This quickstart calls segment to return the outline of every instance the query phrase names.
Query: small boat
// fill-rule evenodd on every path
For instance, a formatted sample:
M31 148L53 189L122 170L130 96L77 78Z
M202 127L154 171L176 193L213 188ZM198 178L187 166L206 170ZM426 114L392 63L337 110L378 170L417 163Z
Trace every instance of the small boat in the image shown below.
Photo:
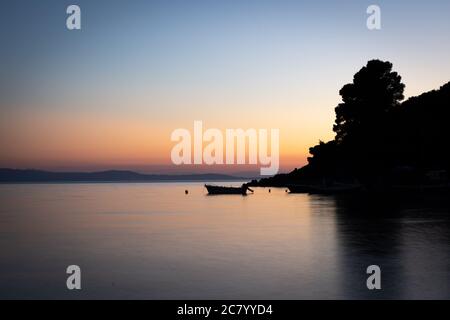
M319 194L333 194L352 193L361 190L361 185L355 184L340 184L336 183L336 184L328 186L312 185L292 185L288 186L290 193L298 193Z
M311 190L311 186L307 185L288 185L287 188L288 188L290 193L309 193Z
M322 194L326 195L343 194L351 194L362 190L362 186L360 185L354 185L336 184L336 185L324 187L311 187L310 194Z
M241 185L243 186L237 187L226 187L222 186L206 185L205 186L208 192L208 194L212 195L227 194L235 194L246 195L248 190L252 192L254 191L245 184Z

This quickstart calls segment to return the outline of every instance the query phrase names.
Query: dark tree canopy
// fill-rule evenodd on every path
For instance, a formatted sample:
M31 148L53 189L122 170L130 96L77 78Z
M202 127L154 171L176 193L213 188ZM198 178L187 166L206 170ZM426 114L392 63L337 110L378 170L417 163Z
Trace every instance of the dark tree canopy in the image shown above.
M403 93L405 85L401 82L401 78L397 73L392 71L392 63L378 60L371 60L354 76L353 83L347 84L339 91L343 102L336 107L336 117L335 124L333 129L336 133L336 141L339 143L344 143L349 139L364 139L376 132L382 130L381 126L386 114L394 107L399 105L400 101L404 98Z
M375 176L379 176L381 171L385 170L391 160L388 155L389 149L385 147L390 144L391 111L397 109L403 97L404 85L401 81L400 75L392 71L392 63L378 60L371 60L359 71L355 75L352 83L344 85L340 92L343 101L335 108L336 118L333 129L336 133L335 139L327 143L322 143L310 149L312 157L308 158L309 165L321 176L326 175L352 175L369 181Z
M336 135L334 140L320 143L309 149L310 155L307 165L288 174L261 180L262 185L282 185L299 183L316 184L320 181L339 181L343 182L358 181L369 188L380 189L407 184L422 185L428 183L450 183L450 151L448 147L450 139L450 82L444 85L438 90L430 91L401 103L405 86L401 81L401 76L392 70L392 63L373 59L355 75L352 83L344 85L340 91L342 102L335 108L336 116L334 128Z

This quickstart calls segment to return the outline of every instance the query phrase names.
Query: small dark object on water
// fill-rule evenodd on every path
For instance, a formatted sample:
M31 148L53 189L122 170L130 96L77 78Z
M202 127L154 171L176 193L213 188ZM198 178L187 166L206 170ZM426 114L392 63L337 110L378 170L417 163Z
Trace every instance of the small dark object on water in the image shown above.
M209 194L217 195L218 194L237 194L246 195L247 190L253 193L253 190L249 188L247 184L244 184L240 187L226 187L222 186L206 185L205 186Z
M185 190L185 194L187 195L188 194L188 190Z
M271 189L269 189L268 192L271 193Z
M335 194L352 193L357 192L362 190L362 186L358 184L346 184L336 183L330 186L310 185L292 185L288 186L290 193L299 193L320 194Z

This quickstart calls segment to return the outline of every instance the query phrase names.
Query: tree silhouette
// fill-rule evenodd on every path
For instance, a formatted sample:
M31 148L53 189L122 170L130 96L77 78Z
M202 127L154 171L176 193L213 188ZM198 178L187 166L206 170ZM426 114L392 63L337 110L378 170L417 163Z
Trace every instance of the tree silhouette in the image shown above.
M326 143L320 141L318 145L310 148L309 151L312 156L308 158L308 162L315 171L319 172L322 178L331 176L335 175L338 163L337 164L338 157L337 152L338 154L337 146L335 141L330 141Z
M393 144L392 155L397 161L397 163L413 166L422 170L443 169L450 170L450 149L446 147L450 140L450 130L448 130L450 119L450 81L439 89L424 93L417 97L413 97L404 102L399 109L395 110L392 122L395 126L396 130L392 129Z
M290 173L261 180L260 185L316 184L322 181L353 181L357 180L370 189L381 190L388 189L392 186L446 183L450 182L450 149L446 147L450 140L450 82L444 85L440 89L427 92L401 103L405 86L401 81L400 75L392 70L392 63L387 61L372 60L354 75L353 82L343 86L339 93L343 100L335 109L336 117L333 129L336 135L334 140L320 143L309 149L310 155L307 165Z
M350 170L354 175L368 183L378 183L383 179L383 175L390 164L389 150L388 146L391 140L391 111L398 107L403 99L404 85L401 81L401 76L396 72L392 71L392 63L378 60L371 60L358 72L354 76L353 82L344 86L340 91L342 102L335 108L336 118L333 129L336 133L335 141L342 150L346 171Z
M339 91L343 101L335 108L336 116L335 124L333 129L336 133L336 140L338 144L345 143L353 143L357 141L363 141L374 136L382 130L382 126L387 114L390 110L398 105L403 98L404 85L401 81L401 77L397 73L392 71L392 63L378 60L371 60L359 72L354 75L353 83L347 84Z
M345 84L340 91L342 102L335 109L336 117L333 129L336 133L335 139L327 143L321 142L310 150L312 157L308 158L308 162L314 172L333 177L340 176L352 176L363 180L373 182L374 178L380 179L392 160L388 155L391 149L392 137L391 133L392 121L391 111L397 109L403 97L404 85L399 74L392 71L392 63L378 60L372 60L354 75L353 83Z

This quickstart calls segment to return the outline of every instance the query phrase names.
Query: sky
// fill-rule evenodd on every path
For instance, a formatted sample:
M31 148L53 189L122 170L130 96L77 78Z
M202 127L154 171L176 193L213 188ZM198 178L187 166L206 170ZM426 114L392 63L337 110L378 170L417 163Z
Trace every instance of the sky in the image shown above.
M437 88L450 80L450 1L438 0L423 1L409 0L370 1L356 0L331 1L251 0L117 1L95 0L2 0L0 16L0 167L58 170L77 170L130 169L145 172L238 172L252 169L245 166L211 167L175 166L171 163L170 152L175 143L170 140L171 132L179 127L193 130L194 120L201 120L205 128L280 129L280 170L286 172L305 164L309 148L319 142L333 139L334 109L340 101L339 91L342 86L352 81L353 75L371 59L390 60L406 85L405 96L409 97ZM81 30L67 30L66 25L66 7L75 3L81 7ZM381 30L368 31L366 9L371 3L381 7Z

